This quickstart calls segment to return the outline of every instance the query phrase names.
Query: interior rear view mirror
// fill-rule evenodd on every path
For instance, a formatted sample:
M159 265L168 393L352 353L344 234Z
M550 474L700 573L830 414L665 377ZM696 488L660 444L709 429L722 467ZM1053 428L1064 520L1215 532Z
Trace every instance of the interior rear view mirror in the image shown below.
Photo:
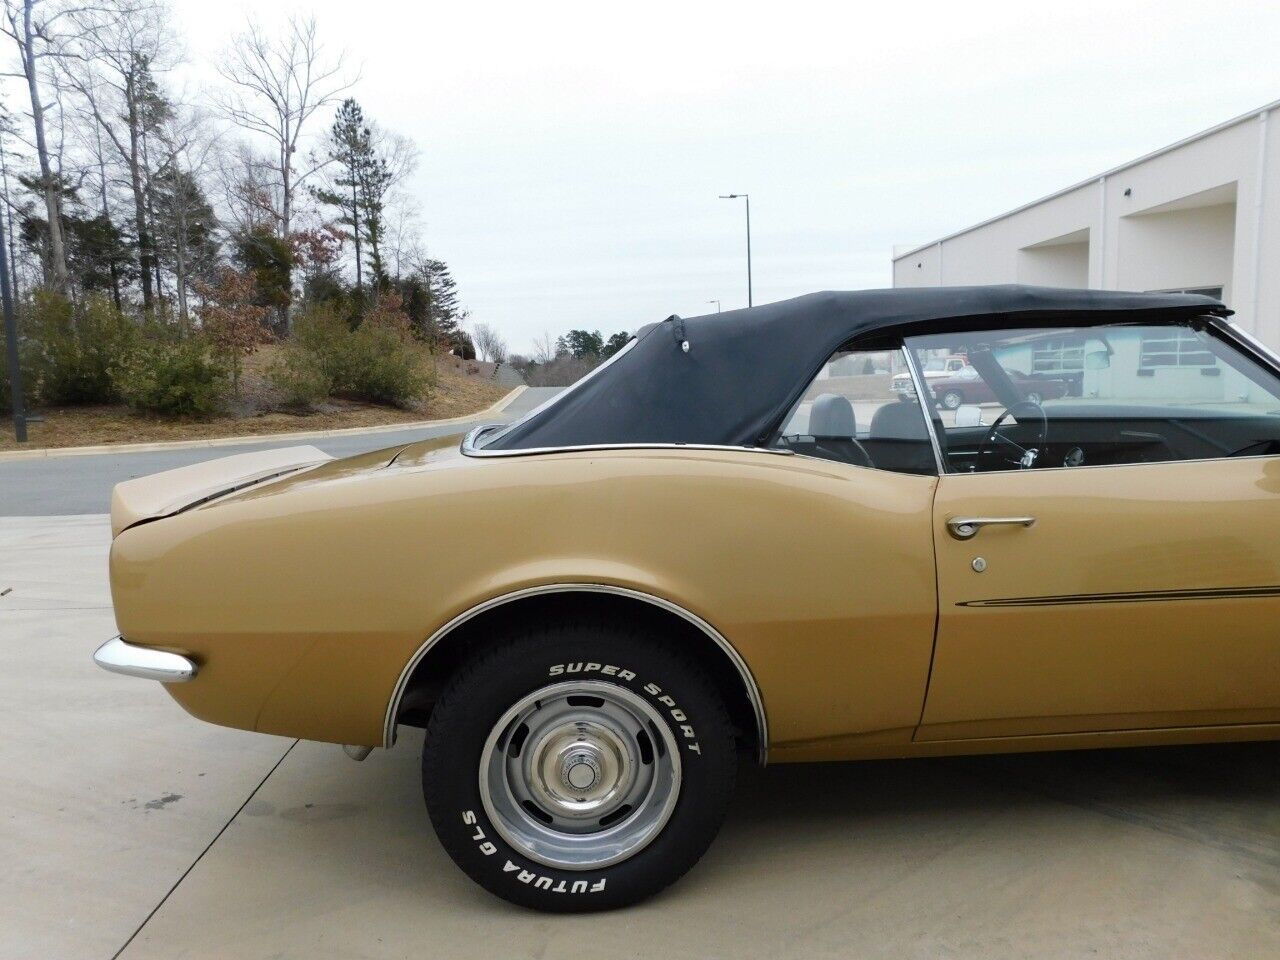
M1094 370L1108 369L1110 365L1110 356L1108 352L1100 350L1087 353L1084 357L1084 365L1085 369Z

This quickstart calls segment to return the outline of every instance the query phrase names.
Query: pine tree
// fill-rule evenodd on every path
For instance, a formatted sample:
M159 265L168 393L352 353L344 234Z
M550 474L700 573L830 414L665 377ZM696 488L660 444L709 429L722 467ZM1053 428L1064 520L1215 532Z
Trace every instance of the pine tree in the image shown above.
M217 220L206 194L193 174L168 163L152 179L151 191L155 210L154 237L157 259L166 258L172 263L178 298L180 321L185 328L189 322L187 291L193 280L213 281L217 273L219 252L219 245L216 238Z
M357 302L363 302L363 261L362 246L365 232L361 221L367 205L361 193L368 179L368 168L374 157L372 132L365 120L362 108L353 98L347 98L339 107L327 138L326 153L332 167L326 182L312 189L313 196L321 204L335 208L339 212L335 222L349 230L343 235L354 242Z
M466 311L462 308L456 284L446 263L436 259L427 259L421 268L426 285L427 295L427 317L430 327L441 342L452 345L461 338L460 323L466 319Z
M363 220L362 227L367 245L372 283L379 288L385 287L389 281L382 255L382 247L385 236L385 211L387 194L395 178L386 158L375 152L369 155L360 170L361 178L360 188L358 192Z

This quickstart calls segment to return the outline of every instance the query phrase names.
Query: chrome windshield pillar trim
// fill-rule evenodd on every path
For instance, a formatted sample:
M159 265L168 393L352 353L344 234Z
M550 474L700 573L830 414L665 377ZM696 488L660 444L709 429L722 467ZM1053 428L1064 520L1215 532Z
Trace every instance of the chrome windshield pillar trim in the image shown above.
M1209 318L1210 324L1229 340L1253 353L1270 367L1273 374L1280 375L1280 356L1258 338L1227 318L1214 316Z
M190 681L198 672L197 664L187 657L171 652L131 644L118 636L99 646L93 656L94 662L101 668L109 672L167 683L178 683Z
M650 594L628 588L596 583L557 583L523 589L489 599L461 613L436 630L408 661L396 683L385 714L383 746L393 746L398 710L410 677L417 666L432 648L457 628L480 614L507 603L539 595L576 592L612 594L646 602L681 617L704 633L729 660L737 672L753 711L759 745L758 762L762 767L766 764L769 743L767 717L761 691L748 665L736 649L717 629L697 615L672 602Z
M925 420L935 459L938 475L942 476L946 472L942 448L938 434L940 421L935 420L931 406L931 395L914 355L904 341L902 350L914 387L922 416Z
M466 434L461 443L460 450L465 456L478 458L526 456L565 453L620 450L689 450L745 452L787 456L795 455L790 449L746 446L690 443L642 442L588 444L549 447L490 450L478 444L485 432L502 424L489 424L477 427Z

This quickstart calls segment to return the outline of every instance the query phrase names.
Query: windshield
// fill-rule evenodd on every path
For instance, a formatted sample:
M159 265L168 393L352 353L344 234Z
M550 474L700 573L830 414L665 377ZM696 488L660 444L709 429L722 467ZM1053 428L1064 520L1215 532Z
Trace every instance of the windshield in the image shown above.
M1093 409L1106 416L1118 405L1212 409L1215 415L1274 415L1280 405L1275 380L1252 366L1242 366L1234 350L1206 332L1186 324L978 331L911 338L907 342L927 371L945 369L946 359L937 354L964 354L971 360L951 378L929 388L944 411L955 410L961 403L979 405L998 415L1002 402L1029 398L1048 407L1070 404L1076 416L1088 417ZM972 381L972 387L963 387L960 381Z
M962 355L969 363L960 374L927 381L930 413L939 428L945 468L958 472L1106 466L1242 457L1280 457L1280 381L1273 370L1242 351L1211 324L1194 322L972 331L908 338L905 345L920 364L941 354Z

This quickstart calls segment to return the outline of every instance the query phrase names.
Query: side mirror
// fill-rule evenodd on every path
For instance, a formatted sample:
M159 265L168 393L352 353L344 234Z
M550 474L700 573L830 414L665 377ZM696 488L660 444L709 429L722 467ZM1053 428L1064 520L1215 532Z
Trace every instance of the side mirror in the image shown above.
M1101 370L1110 368L1110 355L1105 351L1092 351L1084 355L1084 368L1090 370Z

